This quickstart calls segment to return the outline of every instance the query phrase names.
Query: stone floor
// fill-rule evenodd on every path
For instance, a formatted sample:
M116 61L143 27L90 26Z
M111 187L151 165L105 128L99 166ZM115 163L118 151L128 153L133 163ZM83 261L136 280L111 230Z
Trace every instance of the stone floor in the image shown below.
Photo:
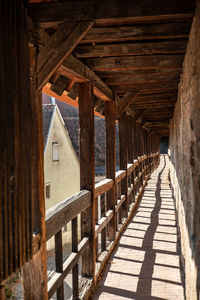
M169 164L167 156L161 156L161 162L157 170L152 174L145 191L138 210L121 238L117 247L108 264L103 277L91 299L103 299L107 300L111 299L162 300L166 299L175 300L184 300L184 296L183 273L180 266L180 249L178 239L174 204L168 180L168 174Z

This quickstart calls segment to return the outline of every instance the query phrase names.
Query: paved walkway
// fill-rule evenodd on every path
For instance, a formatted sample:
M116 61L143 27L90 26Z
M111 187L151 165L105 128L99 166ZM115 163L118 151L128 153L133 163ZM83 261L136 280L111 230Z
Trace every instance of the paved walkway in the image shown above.
M108 300L113 299L160 300L168 299L173 300L184 300L184 288L182 282L180 264L180 251L178 241L175 214L175 209L168 181L168 158L161 155L161 162L159 167L152 175L146 188L139 208L120 240L118 246L110 260L103 277L98 286L92 299L103 299Z

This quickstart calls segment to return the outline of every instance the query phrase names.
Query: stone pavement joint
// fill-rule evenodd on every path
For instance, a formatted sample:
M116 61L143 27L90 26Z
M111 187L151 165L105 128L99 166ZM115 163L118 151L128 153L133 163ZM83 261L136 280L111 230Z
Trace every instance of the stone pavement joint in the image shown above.
M106 268L102 279L99 283L91 299L109 300L112 299L160 300L168 299L173 300L184 300L183 272L180 265L180 249L176 221L175 208L168 180L169 161L167 156L161 155L161 159L159 167L153 172L146 188L139 207L135 215L124 232L115 251L112 255Z

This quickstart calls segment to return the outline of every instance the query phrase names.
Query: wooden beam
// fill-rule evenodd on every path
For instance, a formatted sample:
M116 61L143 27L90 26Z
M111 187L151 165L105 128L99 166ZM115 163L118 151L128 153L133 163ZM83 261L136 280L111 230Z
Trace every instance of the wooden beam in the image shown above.
M95 166L94 155L94 119L93 96L93 85L89 82L85 82L83 83L79 83L79 112L80 134L80 190L85 189L90 191L91 195L92 205L87 209L81 213L81 237L83 238L89 236L90 240L90 244L89 246L83 255L82 260L82 275L88 277L94 276L95 272L95 243L95 208L94 185L94 176L95 178L94 170Z
M58 77L51 85L50 89L58 95L61 96L64 91L69 85L71 81L72 80L70 80L64 76L63 75L59 75Z
M82 191L77 194L76 194L71 197L64 200L58 204L54 205L52 209L47 210L46 215L46 239L47 241L69 222L73 219L79 214L85 210L83 209L89 208L91 205L91 196L90 192L86 191Z
M113 99L113 95L112 91L96 74L80 61L77 59L72 55L71 55L66 59L65 59L58 71L62 74L71 79L80 82L86 81L90 81L93 83L94 89L94 94L99 98L105 101L112 101Z
M151 83L155 84L160 82L164 82L179 81L180 75L178 74L173 75L161 74L151 74L151 72L145 72L147 73L142 75L128 76L124 76L109 78L110 79L106 80L106 84L110 86L123 85L135 85L140 84Z
M52 36L47 43L38 54L37 62L38 84L38 88L39 90L44 86L55 71L61 64L67 56L69 56L76 46L84 36L87 32L93 25L93 22L81 22L74 28L69 35L69 24L62 24L58 29Z
M122 44L118 44L117 48L115 44L107 45L95 45L93 44L89 46L79 46L76 48L74 53L76 57L81 58L97 57L120 56L142 55L163 54L170 54L185 53L186 46L188 41L180 41L155 42L153 43L144 43Z
M110 70L108 71L127 70L137 70L141 69L145 70L158 69L177 69L182 68L182 65L184 56L180 54L181 55L156 55L150 56L152 55L141 56L111 57L99 59L95 58L91 58L85 59L85 62L92 70L97 71L105 71Z
M142 78L146 76L148 76L148 70L142 69L132 70L126 69L128 70L109 70L109 69L105 71L98 71L95 73L103 79L103 80L110 79L115 79L126 77L132 78L130 77L137 78ZM151 72L152 76L166 76L164 77L173 76L177 76L181 74L181 70L177 69L151 69Z
M117 85L112 87L113 91L116 93L124 93L131 92L136 90L140 92L149 91L149 90L154 91L162 90L165 91L178 88L178 81L170 82L160 82L148 83L132 85Z
M124 113L120 116L119 121L119 136L120 156L120 170L125 170L126 172L126 176L122 179L121 184L121 194L124 195L125 195L125 201L122 206L122 213L124 217L127 217L128 215L128 178L127 173L128 153L128 147L127 143L128 139L128 135L127 124L126 113Z
M116 115L115 117L116 111L116 104L117 103L109 101L111 102L105 102L105 117L106 139L106 177L112 179L114 184L109 192L107 192L107 210L112 210L114 214L112 219L107 227L108 240L113 241L115 240L116 233L117 227L116 229L117 223L115 211L115 206L117 201L116 196L115 174L116 170L116 135L115 131L116 129L115 125Z
M112 0L108 1L104 0L97 2L94 7L92 0L73 1L67 0L69 1L61 2L37 3L29 4L29 13L35 23L39 24L41 26L51 27L57 23L64 22L73 22L76 15L76 21L83 21L94 20L98 24L104 24L109 25L111 24L137 22L139 21L148 22L168 20L185 19L191 18L195 5L195 1L179 0L170 0L166 2L159 3L155 0L142 0L139 4L137 0L129 1L131 0L124 0L123 3Z
M134 102L136 98L136 96L138 92L136 91L132 92L126 93L124 97L120 99L118 103L117 102L116 113L116 119L120 119L119 118L124 112L129 104L130 103L134 103Z
M176 39L184 39L188 38L190 29L191 23L187 22L188 23L175 23L153 24L139 24L130 26L108 27L92 28L85 36L80 42L82 44L87 43L85 44L107 43L111 43L115 42L120 43L120 42L149 40ZM144 51L144 47L140 49ZM135 49L138 49L136 45ZM123 49L126 50L126 48Z

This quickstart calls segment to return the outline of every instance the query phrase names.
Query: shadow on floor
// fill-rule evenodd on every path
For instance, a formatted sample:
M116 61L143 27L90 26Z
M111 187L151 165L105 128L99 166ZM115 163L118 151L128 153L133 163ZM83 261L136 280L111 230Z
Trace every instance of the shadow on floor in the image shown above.
M180 249L178 241L174 204L167 179L168 171L168 163L165 156L162 156L160 166L152 175L148 185L145 190L140 207L125 231L121 239L106 268L103 279L99 283L98 287L91 299L115 299L158 300L171 299L184 300L184 289L182 279L182 271L180 265Z

